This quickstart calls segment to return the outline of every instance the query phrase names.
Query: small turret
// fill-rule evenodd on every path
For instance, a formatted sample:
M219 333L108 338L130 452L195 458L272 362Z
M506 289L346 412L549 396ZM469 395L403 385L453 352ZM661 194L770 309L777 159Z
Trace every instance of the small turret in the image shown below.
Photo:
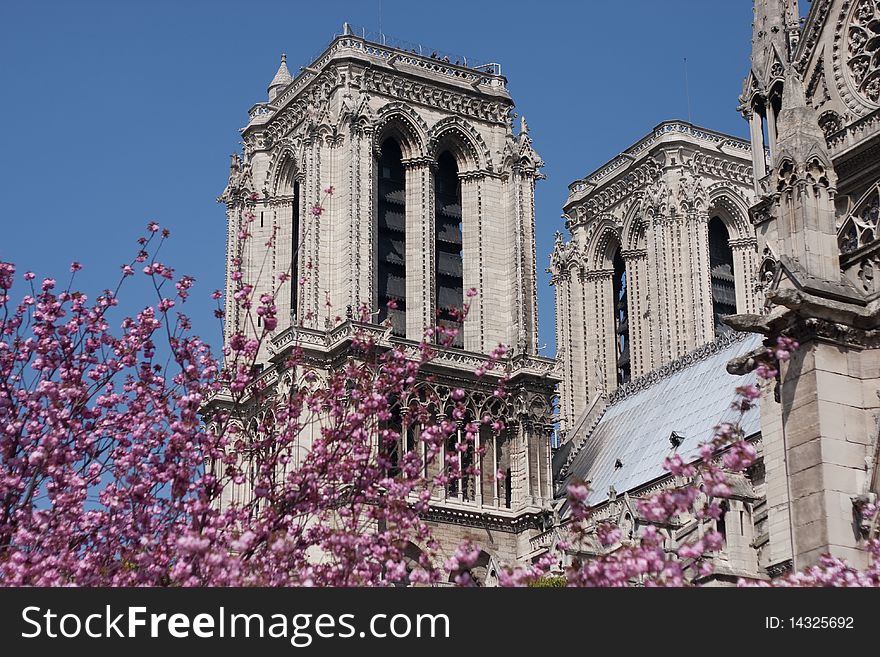
M789 66L786 72L781 108L778 119L777 156L774 180L774 191L778 194L777 227L782 255L791 257L810 277L835 284L840 283L840 269L834 201L836 177L823 134L818 125L814 110L806 104L803 82L793 66Z
M292 77L286 65L286 54L282 53L280 65L268 88L268 92L269 102L273 101L284 88L292 82Z

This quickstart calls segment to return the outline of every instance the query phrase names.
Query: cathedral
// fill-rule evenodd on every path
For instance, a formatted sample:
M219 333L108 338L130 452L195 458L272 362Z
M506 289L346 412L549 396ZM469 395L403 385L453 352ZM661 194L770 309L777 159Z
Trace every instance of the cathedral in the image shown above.
M434 399L465 389L474 418L503 415L506 427L502 432L481 431L477 447L461 458L478 460L479 474L454 482L433 499L429 518L446 557L465 539L482 546L477 577L490 583L499 566L531 559L531 538L546 529L554 492L551 468L551 435L554 429L553 399L559 380L553 360L537 355L535 188L543 162L535 151L524 119L515 131L512 118L513 103L498 64L472 66L377 43L355 34L347 24L320 57L292 78L284 57L263 101L254 105L243 131L244 157L232 156L230 180L220 200L226 204L228 224L227 273L239 266L257 295L274 290L276 272L292 273L277 293L279 324L258 359L262 383L281 396L299 382L283 365L292 349L301 348L309 365L324 373L344 362L356 332L372 332L381 346L398 346L415 357L425 328L439 324L459 329L454 343L441 348L425 369ZM493 395L499 376L475 374L499 344L508 346L508 397L503 411ZM262 329L240 314L233 299L238 283L226 276L226 337L237 330L253 336ZM243 248L238 236L245 207L253 214L252 237ZM469 288L477 291L462 322L450 309L463 307ZM358 319L357 308L379 309L366 324ZM232 497L250 494L245 484L225 493ZM325 208L319 217L308 212L318 202Z
M661 530L670 551L711 526L726 538L714 561L713 581L764 580L812 565L825 552L865 566L864 540L873 529L861 523L859 510L880 492L877 413L880 407L880 285L874 281L880 254L880 0L814 0L803 18L797 0L754 0L752 52L738 108L748 123L748 141L676 119L662 122L609 162L571 184L548 267L556 300L557 358L538 355L534 193L542 165L524 119L514 129L512 100L498 64L479 65L372 41L346 27L317 59L292 77L284 61L242 131L245 154L232 157L229 182L220 200L228 207L227 271L238 262L256 289L271 289L273 271L293 273L278 297L279 324L260 356L261 379L280 395L297 383L284 366L285 354L298 344L314 366L328 371L339 363L357 330L373 331L382 343L414 350L425 327L438 323L459 329L457 342L439 350L429 375L439 396L463 388L475 413L505 413L506 430L481 433L480 473L432 498L430 520L444 551L467 539L481 547L479 579L490 585L499 566L528 563L551 550L565 560L618 548L595 544L559 550L567 521L566 484L584 480L590 487L591 523L612 520L621 526L621 544L636 540L648 521L636 510L638 497L681 484L661 467L673 453L691 461L721 422L737 421L760 457L747 472L731 476L731 493L718 520L686 518ZM734 388L756 381L755 368L779 335L796 339L802 346L763 390L759 406L734 418ZM473 375L498 343L509 346L510 399L503 411L492 405L492 384ZM227 331L258 331L235 313L236 282L227 276ZM237 238L243 208L252 204L255 238L243 248ZM306 212L330 185L335 191L322 216L307 219ZM471 288L478 291L463 322L450 312ZM380 310L366 323L353 318L361 305ZM245 486L226 495L249 495Z

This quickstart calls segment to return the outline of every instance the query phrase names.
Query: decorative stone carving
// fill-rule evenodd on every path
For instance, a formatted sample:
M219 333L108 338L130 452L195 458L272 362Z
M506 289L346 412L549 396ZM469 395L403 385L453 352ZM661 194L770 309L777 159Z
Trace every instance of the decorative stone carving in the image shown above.
M876 257L872 258L866 258L859 263L858 278L861 284L862 289L866 294L871 295L876 291L877 283L875 279L875 270L880 264L880 260Z
M841 130L844 126L842 117L836 112L832 110L829 110L824 112L819 116L818 121L820 127L825 135L826 140L833 134Z
M848 214L838 230L838 239L841 254L845 255L874 242L877 238L878 220L880 216L880 180L863 195Z
M252 193L254 190L250 164L243 161L241 157L237 154L232 154L230 160L230 171L227 185L222 194L217 198L218 202L231 203L237 199Z
M656 217L665 216L668 211L670 196L670 192L666 183L662 177L658 177L652 184L648 186L643 197L643 212L648 215Z
M842 74L849 89L859 101L871 107L880 106L880 2L876 0L858 0L843 3L834 53L835 57L835 68ZM860 109L846 97L850 94L843 93L844 99L852 109Z
M700 178L696 176L692 168L687 169L683 169L679 181L678 195L680 212L685 216L690 210L694 210L705 207L706 202L706 191L705 186Z
M761 299L766 299L766 295L773 288L779 268L777 259L775 255L768 246L765 246L763 251L761 264L757 273L754 289ZM761 310L762 314L769 312L769 307L766 303Z

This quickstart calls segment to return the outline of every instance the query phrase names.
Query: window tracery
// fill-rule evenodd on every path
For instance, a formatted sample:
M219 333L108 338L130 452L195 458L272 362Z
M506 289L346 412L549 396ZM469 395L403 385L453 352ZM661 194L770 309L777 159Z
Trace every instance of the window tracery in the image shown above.
M880 0L862 0L855 5L846 34L846 42L844 54L848 75L853 85L861 96L873 103L880 103Z
M875 183L869 191L857 202L849 213L838 231L838 242L841 254L845 255L853 252L877 240L878 219L880 219L880 193L878 193L878 184Z

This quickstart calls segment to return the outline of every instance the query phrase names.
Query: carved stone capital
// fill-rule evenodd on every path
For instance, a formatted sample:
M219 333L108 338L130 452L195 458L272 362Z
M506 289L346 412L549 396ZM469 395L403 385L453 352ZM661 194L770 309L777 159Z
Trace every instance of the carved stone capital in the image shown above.
M755 237L742 237L744 238L733 239L728 242L732 250L742 250L755 249L757 246L757 241Z
M635 249L631 250L621 250L621 256L625 262L635 261L642 260L647 258L647 249Z
M611 280L614 274L614 270L603 269L605 270L600 270L586 271L582 273L582 280L591 282L606 280Z

